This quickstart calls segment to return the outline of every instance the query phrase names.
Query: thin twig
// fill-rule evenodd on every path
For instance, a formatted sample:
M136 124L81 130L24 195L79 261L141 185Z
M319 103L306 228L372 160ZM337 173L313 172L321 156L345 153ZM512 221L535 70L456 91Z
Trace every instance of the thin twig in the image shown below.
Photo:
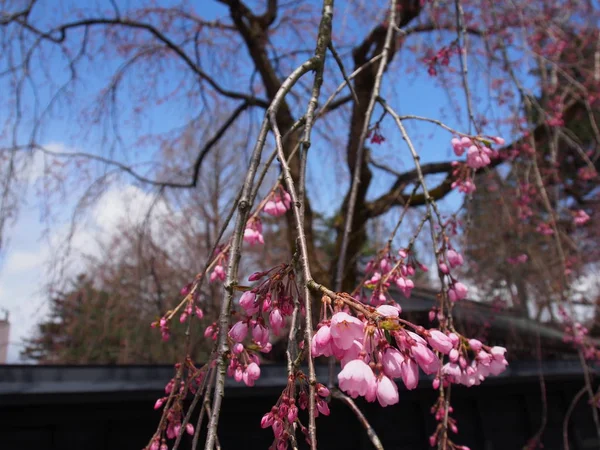
M337 389L333 389L331 392L332 397L337 399L341 401L347 405L354 413L361 424L365 430L375 449L379 450L383 450L384 448L381 442L376 433L362 412L351 398L347 396Z
M345 266L346 253L347 254L358 193L358 189L360 181L363 155L365 150L364 145L369 129L370 122L381 87L381 82L388 60L391 49L394 32L394 27L389 26L387 30L383 49L381 53L381 57L373 88L365 116L364 123L359 140L356 158L357 162L353 174L349 200L347 206L346 215L341 245L338 260L335 282L335 288L337 291L341 290ZM395 23L397 10L396 7L396 0L391 0L390 4L389 23Z

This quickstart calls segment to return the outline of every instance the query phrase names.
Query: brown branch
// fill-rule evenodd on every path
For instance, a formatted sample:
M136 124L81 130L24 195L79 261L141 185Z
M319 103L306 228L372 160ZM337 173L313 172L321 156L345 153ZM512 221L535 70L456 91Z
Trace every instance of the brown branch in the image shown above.
M172 41L163 33L151 24L136 21L122 18L90 18L64 24L56 28L45 32L38 29L29 23L16 19L15 22L37 35L40 39L47 40L59 44L65 41L68 30L100 25L108 25L121 26L146 30L169 49L179 56L188 67L201 79L205 81L216 91L225 97L244 100L251 105L266 108L270 105L267 100L257 98L251 95L226 89L201 69L181 47Z
M365 430L375 449L379 450L383 450L383 446L375 431L374 430L362 412L351 398L347 396L337 389L335 387L331 392L332 397L338 399L344 403L352 410L362 426Z

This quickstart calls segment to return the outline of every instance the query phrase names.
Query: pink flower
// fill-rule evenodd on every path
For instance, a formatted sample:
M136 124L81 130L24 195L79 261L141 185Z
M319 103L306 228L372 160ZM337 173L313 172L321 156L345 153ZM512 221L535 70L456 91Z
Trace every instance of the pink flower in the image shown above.
M475 339L470 339L469 341L469 345L473 351L478 352L481 350L483 344L479 340Z
M385 317L392 318L398 318L401 311L400 307L395 305L382 305L376 308L377 312Z
M256 243L264 244L264 239L262 233L262 224L260 219L256 218L250 220L247 224L244 233L243 240L252 245L258 244Z
M590 220L590 216L583 210L577 210L575 214L574 221L575 225L582 225L589 221Z
M470 138L466 137L463 137L459 139L458 138L454 138L451 140L451 144L456 155L459 157L463 155L465 151L465 149L472 145L472 142Z
M539 233L545 236L549 236L555 233L553 229L549 224L545 223L541 223L537 226L536 231Z
M246 369L247 374L248 372L248 377L253 380L257 380L260 376L261 372L260 367L255 362L251 362Z
M252 328L252 335L253 339L257 344L262 345L268 343L269 339L269 332L267 328L257 322Z
M462 374L462 372L459 365L455 363L446 363L442 368L442 374L443 374L452 378L450 379L456 380L460 378Z
M165 402L166 398L159 398L155 403L154 408L155 410L160 409L164 402Z
M322 399L318 399L317 402L317 408L320 413L326 416L328 416L330 414L330 410L327 402Z
M418 366L414 360L410 358L406 358L403 362L401 366L401 370L402 378L403 382L408 390L411 390L416 388L418 384L419 378Z
M455 282L452 286L448 291L449 299L454 302L461 300L465 298L466 298L468 290L466 286L460 282Z
M229 332L229 336L236 342L242 342L245 338L248 332L248 324L242 321L238 321L237 323L233 325Z
M238 342L238 343L235 344L232 349L234 354L237 354L235 355L242 353L242 352L244 349L244 348L243 344L242 344Z
M265 213L275 216L276 216L280 215L277 207L274 201L270 200L268 201L267 201L263 209Z
M275 335L278 336L280 331L284 324L284 319L279 308L274 308L271 312L269 316L269 321Z
M458 188L459 192L461 192L467 194L467 195L472 193L475 192L476 188L475 184L469 179L458 179L453 182L451 186L452 189Z
M226 276L223 266L221 264L217 264L214 268L212 273L211 274L210 278L210 282L214 282L216 280L224 281Z
M400 277L396 279L396 284L406 298L410 298L411 292L411 291L414 287L414 283L412 280L402 277Z
M330 327L328 325L324 325L313 335L312 344L311 348L313 357L320 356L330 356L332 355Z
M362 343L355 339L349 349L344 350L340 349L336 346L334 341L331 343L333 355L337 357L340 361L342 368L349 362L353 360L358 358L364 349ZM368 357L366 357L367 361L368 363Z
M401 364L404 362L404 358L402 354L396 349L392 347L388 347L385 351L383 355L382 360L383 370L386 375L392 378L398 378L402 376Z
M245 291L242 295L239 301L240 306L243 308L248 315L252 315L259 311L259 307L255 300L257 295L251 291Z
M334 314L331 320L331 326L330 333L336 346L342 350L348 350L352 345L354 340L362 340L364 332L364 325L362 321L344 312L339 312Z
M376 378L371 368L361 359L356 359L347 363L340 373L338 374L338 378L340 389L349 394L352 398L356 398L359 396L364 396L368 399L374 399L377 389L377 383Z
M453 348L453 343L451 339L443 333L438 330L429 330L430 337L429 335L428 341L431 347L440 352L444 354L448 354Z
M391 379L384 375L381 375L377 382L377 399L381 405L384 407L398 403L399 399L398 390L396 385Z
M451 267L453 268L459 266L463 264L463 258L460 254L453 250L448 250L447 253L448 262L449 262Z
M330 394L330 392L328 388L322 384L319 383L317 386L317 394L322 397L328 397Z
M283 196L278 193L273 195L272 200L267 201L264 207L265 213L275 216L280 216L286 213L286 212L291 206L291 196L286 192L281 189Z
M274 422L274 418L272 413L270 412L269 412L262 417L261 422L261 427L264 429L269 427L272 426Z
M503 347L497 346L495 346L491 348L490 352L494 358L495 359L503 359L507 350Z
M460 355L458 351L458 350L453 348L449 353L448 355L451 362L455 362L458 361Z
M295 422L298 416L298 409L296 405L294 404L292 404L289 408L287 416L288 417L288 421L291 423Z

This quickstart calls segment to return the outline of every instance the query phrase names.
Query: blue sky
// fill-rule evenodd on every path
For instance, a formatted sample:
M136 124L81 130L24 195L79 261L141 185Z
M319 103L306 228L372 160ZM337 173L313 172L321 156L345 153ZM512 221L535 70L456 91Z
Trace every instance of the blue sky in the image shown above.
M17 360L20 340L31 333L35 323L46 314L45 285L53 274L47 267L67 231L71 213L84 187L73 168L67 173L64 195L53 196L52 220L48 222L43 212L44 199L36 195L34 186L43 161L36 156L28 190L24 195L18 220L9 228L7 244L0 257L0 306L9 310L13 328L9 357L13 363ZM110 58L104 61L83 61L80 70L80 78L73 91L76 109L65 103L45 120L37 141L62 152L83 151L98 155L110 155L122 162L139 165L156 157L158 146L150 144L135 144L143 134L169 132L198 115L209 132L215 105L210 100L203 104L199 99L171 101L150 107L138 119L128 113L134 106L134 99L123 93L118 106L126 112L117 119L123 141L122 148L110 135L111 120L89 128L82 125L81 110L93 105L95 97L87 93L95 93L105 85L107 76L120 66L120 60ZM439 85L439 79L427 75L427 67L411 52L400 52L384 81L383 91L390 104L402 114L414 114L437 118L458 129L466 123L464 109L457 115L454 106L465 101L459 89L451 95ZM94 253L94 234L110 234L118 220L125 218L135 222L152 197L152 191L124 176L120 181L107 191L98 203L89 208L85 221L74 241L74 262L69 270L77 271L77 253ZM339 125L332 144L320 138L316 131L309 158L309 194L313 194L315 209L327 215L335 213L331 205L338 205L350 181L342 158L347 134L340 116L334 122ZM431 125L416 122L406 125L421 153L422 163L451 159L450 134ZM386 119L381 129L387 140L380 146L371 146L376 160L388 162L399 170L413 168L412 161L392 122ZM355 43L375 23L373 17L358 23L348 11L349 6L339 3L334 28L336 39L346 37ZM39 18L50 22L76 5L88 13L98 8L110 11L110 2L68 2L69 3L40 2L35 11ZM187 77L178 65L167 65L152 93L162 95ZM219 82L231 89L244 89L252 72L242 65L238 72L217 70ZM65 62L53 51L43 65L52 72L54 81L65 80ZM225 14L224 8L213 1L204 3L195 11L203 18L212 20ZM133 71L126 81L129 88L145 92L139 81L153 76L145 68ZM474 95L485 99L488 95L476 64L470 74ZM390 176L377 172L370 196L376 197L394 181ZM328 84L322 98L326 97L342 78L330 58L328 77L337 82ZM43 77L36 73L41 104L48 103L50 88ZM460 205L462 197L453 193L444 202L445 210L452 211ZM32 123L25 121L16 134L21 141L28 139ZM103 175L110 169L100 163L90 166L91 176ZM273 45L287 47L292 31L286 31ZM216 72L210 62L221 62L222 55L208 56L205 71ZM261 118L261 111L255 111L240 123L247 125ZM32 91L27 88L22 99L28 108L33 105ZM119 2L123 14L142 2ZM1 122L10 116L11 112L6 106L0 109ZM347 50L341 50L349 72L351 63ZM409 38L406 45L417 45L423 37ZM248 58L242 47L233 57ZM451 41L454 36L442 36L440 45ZM51 188L43 197L59 193ZM9 143L6 135L1 143L4 148ZM326 182L329 188L315 193ZM488 128L487 133L499 134L494 128ZM240 148L240 154L247 154L247 148ZM390 220L398 215L393 211Z

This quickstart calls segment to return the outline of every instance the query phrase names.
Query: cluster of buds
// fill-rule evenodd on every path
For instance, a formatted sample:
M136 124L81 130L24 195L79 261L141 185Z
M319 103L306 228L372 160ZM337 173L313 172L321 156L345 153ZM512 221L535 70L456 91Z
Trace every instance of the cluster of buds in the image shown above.
M442 48L433 54L430 50L428 57L423 58L423 62L428 65L428 74L431 76L437 76L437 66L448 66L450 62L450 57L454 54L460 54L460 49L456 41L449 45Z
M454 434L458 434L458 428L456 420L449 415L453 412L453 407L448 404L446 412L446 402L441 396L432 407L431 412L434 416L438 424L434 433L429 438L429 443L431 447L436 447L443 434L444 428L444 422L446 422L446 415L447 417L447 426ZM469 447L462 445L458 445L454 443L449 439L447 438L445 448L452 450L470 450Z
M246 349L240 342L233 345L232 352L227 370L227 374L238 382L242 381L249 387L254 386L255 381L259 379L261 372L259 365L260 361L257 354Z
M530 205L531 205L533 199L537 192L536 188L532 185L525 183L521 183L516 194L517 200L518 216L521 221L525 221L526 220L533 215L533 211Z
M376 306L381 305L391 300L388 297L388 289L393 282L406 298L410 298L411 292L415 285L412 279L416 272L416 267L426 272L428 268L421 264L410 254L408 250L403 249L398 252L398 258L389 253L384 256L369 262L366 267L366 273L371 276L363 285L369 289L372 289L372 294L368 301L371 305Z
M194 436L194 426L190 423L185 424L185 428L183 428L182 419L184 415L183 401L188 391L195 393L202 386L205 379L208 366L204 366L199 369L195 367L191 361L187 360L185 364L186 371L179 370L182 368L180 364L175 365L177 372L184 375L182 379L176 378L172 378L166 385L164 389L166 396L160 398L155 402L154 409L156 410L160 409L164 406L168 408L165 412L166 422L158 431L145 450L168 450L166 439L174 439L183 432Z
M513 265L517 265L526 263L528 260L528 255L526 254L521 254L519 255L514 257L510 257L506 260L509 264Z
M559 313L564 323L564 332L563 341L566 343L570 343L574 346L576 350L581 350L585 359L592 361L596 361L600 360L600 350L596 348L592 340L588 338L589 329L582 324L571 319L564 308L560 307L559 309Z
M575 225L578 226L584 225L586 223L590 220L590 216L583 210L579 210L575 211L573 220Z
M456 302L467 297L468 289L463 283L459 281L451 274L451 270L462 265L464 261L462 255L455 250L449 245L449 244L445 252L438 262L438 267L441 277L447 278L448 287L448 297L452 302Z
M374 144L380 144L385 141L385 137L381 134L379 123L377 123L372 130L371 129L366 137L370 138L370 142Z
M540 222L536 228L537 232L544 236L549 236L554 234L554 231L551 225L545 222Z
M456 161L452 161L453 170L452 175L454 179L452 186L451 184L452 189L458 189L458 191L468 195L474 192L476 188L472 178L472 171L463 163Z
M228 252L224 251L220 249L215 250L216 256L214 263L215 265L212 272L210 276L210 282L218 281L225 282L226 274L225 267L227 264Z
M441 376L443 381L470 385L477 384L490 373L496 374L500 372L495 354L500 352L500 348L493 348L493 359L483 361L484 353L481 353L482 364L488 366L488 372L481 368L477 373L477 383L462 383L463 379L444 374L440 359L436 353L448 356L451 362L460 358L461 340L454 332L448 334L436 329L428 330L410 323L400 318L400 309L393 305L381 305L376 308L361 306L367 310L358 317L340 310L342 305L338 305L330 320L325 319L320 322L312 342L312 352L314 356L333 356L340 361L343 370L338 374L339 388L354 398L362 395L369 402L377 401L383 406L393 405L399 401L396 383L392 380L401 378L407 389L416 389L419 378L419 368L426 374L437 374L433 387L439 386ZM408 331L406 325L410 326L415 331ZM477 353L483 352L483 344ZM468 360L463 357L465 364Z
M165 315L158 320L151 323L151 328L159 328L162 336L163 341L168 341L170 337L170 322L176 311L168 311ZM186 307L180 315L179 319L182 324L191 316L195 316L201 320L204 316L202 309L195 305L193 298L189 298L185 303Z
M290 194L281 187L278 187L270 196L264 207L264 212L268 214L276 217L284 215L286 211L290 209L291 205L291 198Z
M449 362L442 367L442 381L445 383L451 383L464 385L468 387L481 384L489 375L498 375L503 372L508 364L505 358L506 349L500 346L488 347L482 344L479 340L475 339L467 340L463 338L461 339L456 339L452 348L448 355Z
M238 301L239 309L236 315L240 318L230 327L228 334L229 345L232 350L229 355L230 361L227 374L239 382L242 381L251 387L260 375L260 362L257 352L267 353L271 351L270 335L279 336L286 323L286 317L292 315L298 291L293 270L289 265L280 265L268 271L254 273L249 277L249 281L257 281L262 280L257 286L244 292ZM208 338L216 339L218 329L217 324L213 323L207 327L204 335Z
M305 375L299 370L296 374L289 377L287 386L283 391L276 404L272 407L270 412L266 413L261 420L261 427L264 429L271 427L274 435L274 442L271 448L279 450L287 450L289 439L294 433L294 425L298 426L305 437L306 441L310 444L309 434L307 428L303 425L298 417L299 410L306 410L309 406L309 395L308 382ZM315 394L315 418L321 414L328 416L330 412L327 400L330 394L330 390L321 383L317 383Z
M263 229L261 220L257 217L253 217L247 222L243 237L244 241L251 245L260 244L264 244L264 238L262 233Z
M483 168L491 163L491 159L498 155L487 145L484 144L488 142L482 138L477 138L474 140L468 137L464 136L460 138L454 138L451 140L451 144L456 155L460 158L466 151L467 155L467 159L466 163L470 168L475 169ZM503 145L505 141L499 137L490 137L491 141L499 145Z

